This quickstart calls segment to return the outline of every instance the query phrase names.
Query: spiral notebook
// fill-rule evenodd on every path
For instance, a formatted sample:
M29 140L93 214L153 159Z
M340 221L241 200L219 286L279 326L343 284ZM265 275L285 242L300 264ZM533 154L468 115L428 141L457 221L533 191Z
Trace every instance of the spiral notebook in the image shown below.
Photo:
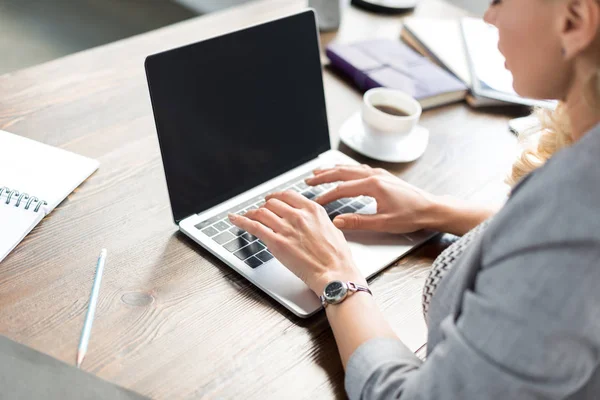
M0 149L1 153L0 184L0 262L12 251L37 224L98 168L99 163L95 160L0 130Z

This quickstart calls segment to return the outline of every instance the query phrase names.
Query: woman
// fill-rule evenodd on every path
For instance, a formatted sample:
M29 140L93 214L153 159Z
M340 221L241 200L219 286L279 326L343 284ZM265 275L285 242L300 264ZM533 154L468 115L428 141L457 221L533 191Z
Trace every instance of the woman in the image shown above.
M427 313L429 329L427 361L421 362L397 338L368 292L358 291L339 303L325 307L346 372L346 390L351 399L532 398L599 398L600 392L600 191L600 0L494 0L484 18L499 29L499 46L514 77L514 89L522 96L542 99L553 98L561 101L553 117L553 126L545 129L536 151L525 152L513 168L513 181L517 181L506 204L490 221L491 211L470 209L457 200L439 198L419 190L385 172L367 167L343 167L317 171L307 182L312 185L343 181L337 188L316 200L323 205L338 198L365 195L377 198L376 216L340 215L331 224L323 208L292 191L270 195L265 206L241 216L230 216L233 223L262 239L275 256L320 296L330 281L339 280L368 285L354 265L341 229L365 229L394 232L410 232L424 227L461 235L486 222L465 238L473 239L464 253L458 257L433 294ZM437 261L434 268L445 270Z

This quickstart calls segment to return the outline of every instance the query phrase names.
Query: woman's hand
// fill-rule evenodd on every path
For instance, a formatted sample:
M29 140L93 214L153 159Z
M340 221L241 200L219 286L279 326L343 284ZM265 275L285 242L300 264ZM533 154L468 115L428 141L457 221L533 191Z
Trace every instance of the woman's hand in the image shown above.
M349 246L342 232L332 224L324 208L318 204L293 191L270 194L265 198L266 203L258 209L249 211L243 216L229 214L230 221L235 225L258 237L266 244L269 250L276 258L309 286L315 293L321 295L327 283L333 280L353 281L360 284L367 284L365 280L354 264Z
M373 168L366 165L359 166L337 166L331 169L315 170L314 177L306 179L306 183L314 186L326 183L342 182L337 187L315 199L318 204L325 205L340 198L353 197L363 195L375 198L377 202L377 213L373 215L351 214L343 214L336 217L333 221L336 227L347 230L366 230L395 233L407 233L430 227L429 222L431 211L436 204L434 196L405 182L383 169Z

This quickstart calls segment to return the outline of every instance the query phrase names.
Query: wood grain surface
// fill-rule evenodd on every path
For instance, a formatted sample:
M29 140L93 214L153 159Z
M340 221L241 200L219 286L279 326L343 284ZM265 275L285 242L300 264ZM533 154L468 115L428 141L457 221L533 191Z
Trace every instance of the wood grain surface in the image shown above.
M307 320L297 318L179 232L172 220L143 66L145 56L303 9L305 0L264 0L199 18L0 77L0 128L100 160L100 169L61 204L0 265L0 334L73 364L100 248L107 247L108 257L88 353L83 368L107 380L156 399L203 398L293 399L344 398L343 371L331 331L323 313ZM424 112L421 123L431 131L430 145L422 158L409 164L384 164L361 157L341 144L340 149L360 161L389 169L408 181L437 194L450 194L483 202L502 201L507 189L502 183L515 154L515 138L508 132L506 111L473 111L462 103ZM400 337L415 350L424 344L426 329L420 310L421 287L433 259L453 238L447 235L436 238L371 280L378 303ZM347 6L339 32L322 35L322 47L333 40L350 41L376 37L399 38L401 17L377 16ZM360 108L361 94L325 67L325 86L332 144L338 147L337 132L344 120ZM460 16L463 12L437 0L424 0L415 13L424 16Z

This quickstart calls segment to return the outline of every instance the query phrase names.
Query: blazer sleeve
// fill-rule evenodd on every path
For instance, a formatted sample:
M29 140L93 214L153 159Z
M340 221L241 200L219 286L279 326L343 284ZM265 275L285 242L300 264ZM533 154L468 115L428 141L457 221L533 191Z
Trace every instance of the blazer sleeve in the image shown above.
M496 399L587 398L600 389L600 306L600 262L600 242L564 242L545 247L524 248L521 252L499 259L478 274L473 290L464 292L460 316L447 316L440 325L429 329L441 329L443 339L438 343L423 364L401 341L379 338L363 343L350 357L346 371L345 386L350 399Z

